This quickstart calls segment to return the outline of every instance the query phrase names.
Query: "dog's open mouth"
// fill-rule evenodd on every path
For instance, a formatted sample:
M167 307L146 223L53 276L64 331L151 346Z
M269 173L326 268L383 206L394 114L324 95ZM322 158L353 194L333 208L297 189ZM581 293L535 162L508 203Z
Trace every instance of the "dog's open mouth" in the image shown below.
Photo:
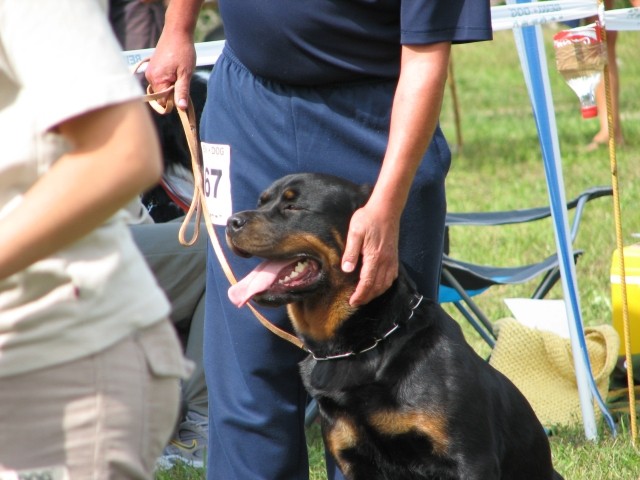
M304 257L295 259L281 260L267 260L258 265L254 270L236 284L229 288L228 296L232 303L238 307L242 307L254 296L259 294L277 296L285 294L290 294L307 289L315 284L320 276L321 270L319 262L309 257Z

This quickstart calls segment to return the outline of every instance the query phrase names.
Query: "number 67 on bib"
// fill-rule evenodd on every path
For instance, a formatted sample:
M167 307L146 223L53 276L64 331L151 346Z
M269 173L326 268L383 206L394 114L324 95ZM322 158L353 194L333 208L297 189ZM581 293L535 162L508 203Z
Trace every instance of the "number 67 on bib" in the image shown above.
M210 144L202 142L201 145L204 171L203 172L203 179L204 183L203 188L206 200L207 208L209 212L211 220L214 225L225 226L228 218L232 213L232 207L230 177L230 145Z

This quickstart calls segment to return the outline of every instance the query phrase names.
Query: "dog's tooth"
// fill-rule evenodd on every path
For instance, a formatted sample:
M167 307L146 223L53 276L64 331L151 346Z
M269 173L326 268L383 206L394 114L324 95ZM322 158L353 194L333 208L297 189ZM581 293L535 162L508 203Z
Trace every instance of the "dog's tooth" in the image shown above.
M285 284L290 281L296 278L304 271L308 264L307 260L299 261L296 265L291 273L287 276L277 281L278 284Z

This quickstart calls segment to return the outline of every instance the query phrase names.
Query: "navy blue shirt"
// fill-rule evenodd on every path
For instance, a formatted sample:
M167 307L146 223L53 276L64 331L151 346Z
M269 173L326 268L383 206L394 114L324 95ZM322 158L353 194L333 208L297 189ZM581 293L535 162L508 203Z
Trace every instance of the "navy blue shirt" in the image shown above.
M455 43L489 40L492 36L489 0L218 0L224 26L227 43L243 64L255 75L294 85L319 85L379 78L394 79L399 73L401 45L417 45L448 41Z

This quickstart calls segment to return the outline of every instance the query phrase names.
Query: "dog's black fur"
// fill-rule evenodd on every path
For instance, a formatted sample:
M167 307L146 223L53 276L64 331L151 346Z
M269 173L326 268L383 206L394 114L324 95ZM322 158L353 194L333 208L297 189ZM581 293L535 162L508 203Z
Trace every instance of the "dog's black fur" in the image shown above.
M369 189L329 175L299 174L281 178L262 194L257 209L234 214L227 223L227 242L238 255L292 260L291 268L285 268L278 277L284 280L253 296L254 301L269 306L286 305L297 335L312 353L301 364L301 374L308 391L318 401L324 441L349 480L474 479L546 480L563 478L553 470L548 438L526 399L509 380L483 360L467 344L458 324L430 299L421 300L409 278L403 271L387 292L360 308L349 307L348 300L358 280L358 273L344 274L339 266L352 213L367 201ZM285 279L298 260L306 261L304 270L294 279ZM345 358L315 359L353 352Z

